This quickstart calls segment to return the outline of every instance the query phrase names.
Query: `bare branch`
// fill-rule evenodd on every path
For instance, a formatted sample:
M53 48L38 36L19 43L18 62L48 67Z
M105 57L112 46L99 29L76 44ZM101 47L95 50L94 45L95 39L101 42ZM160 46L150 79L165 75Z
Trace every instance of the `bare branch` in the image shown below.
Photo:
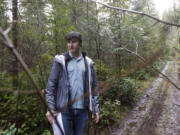
M5 30L4 34L7 35L11 29L12 27L12 26L11 24L9 28L6 29L8 30Z
M121 48L124 50L134 55L139 58L139 59L145 63L146 62L144 58L136 53L126 48Z
M88 0L96 3L97 3L106 7L109 8L122 11L125 12L137 14L148 17L161 23L172 26L180 27L180 24L176 24L164 21L152 16L153 15L149 15L145 13L136 11L134 10L125 9L118 7L111 6L102 2L95 0Z
M8 37L6 33L9 33L5 31L6 32L3 31L1 27L0 28L0 35L2 36L3 40L2 40L5 45L10 48L13 48L14 47L12 43ZM7 30L8 32L9 27Z

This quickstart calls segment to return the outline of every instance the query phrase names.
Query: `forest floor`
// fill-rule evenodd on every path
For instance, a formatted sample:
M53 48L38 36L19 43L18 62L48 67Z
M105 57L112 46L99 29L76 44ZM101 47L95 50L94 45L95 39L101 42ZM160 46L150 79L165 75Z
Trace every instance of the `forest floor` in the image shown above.
M111 135L179 135L180 133L180 90L178 90L160 75L150 84L150 85L145 91L144 93L136 104L128 114L122 119L120 123L113 127ZM167 62L167 63L162 71L165 74L179 86L180 86L180 75L178 78L178 68L180 68L180 65L178 65L178 61L174 60L175 61L171 61Z

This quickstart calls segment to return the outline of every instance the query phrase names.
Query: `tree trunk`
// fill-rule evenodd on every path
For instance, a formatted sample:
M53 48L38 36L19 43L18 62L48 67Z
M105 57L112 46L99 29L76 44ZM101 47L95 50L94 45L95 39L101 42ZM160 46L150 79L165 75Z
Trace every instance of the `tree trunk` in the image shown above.
M72 0L72 5L73 3L72 8L72 19L71 20L75 27L76 27L77 23L76 17L77 15L76 11L75 0Z
M2 46L0 46L1 48L0 49L0 53L1 63L0 72L2 73L4 70L4 47Z
M15 48L17 48L18 40L18 30L17 25L18 17L17 13L18 9L17 2L18 4L18 0L12 0L12 18L13 16L12 21L13 19L12 28L12 40ZM13 78L13 80L12 84L13 82L13 87L16 89L18 86L18 61L15 56L14 58L13 56L11 71Z
M41 39L40 38L42 33L41 28L42 30L42 19L41 18L42 12L40 0L35 1L37 2L37 22L38 28L37 29L38 37L37 42L37 46L39 46L40 55L42 50L41 47L41 40L40 42Z

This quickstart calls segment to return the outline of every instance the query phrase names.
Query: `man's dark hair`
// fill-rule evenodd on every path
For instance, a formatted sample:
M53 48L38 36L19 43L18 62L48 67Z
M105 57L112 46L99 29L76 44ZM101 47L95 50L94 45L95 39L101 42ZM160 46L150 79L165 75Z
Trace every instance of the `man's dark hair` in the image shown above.
M78 39L79 42L82 43L82 37L80 33L80 32L73 31L69 33L65 36L66 41L68 41L74 39Z

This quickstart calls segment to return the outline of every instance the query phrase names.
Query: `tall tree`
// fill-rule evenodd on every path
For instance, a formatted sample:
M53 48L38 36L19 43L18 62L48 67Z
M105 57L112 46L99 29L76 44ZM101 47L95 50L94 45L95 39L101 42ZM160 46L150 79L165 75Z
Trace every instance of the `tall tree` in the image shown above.
M18 19L18 0L12 0L12 22L13 20L12 25L12 38L13 38L12 40L15 48L17 48L18 44L18 23L17 25ZM13 84L14 88L17 88L18 86L18 61L16 57L14 57L12 63L11 71L13 76Z

